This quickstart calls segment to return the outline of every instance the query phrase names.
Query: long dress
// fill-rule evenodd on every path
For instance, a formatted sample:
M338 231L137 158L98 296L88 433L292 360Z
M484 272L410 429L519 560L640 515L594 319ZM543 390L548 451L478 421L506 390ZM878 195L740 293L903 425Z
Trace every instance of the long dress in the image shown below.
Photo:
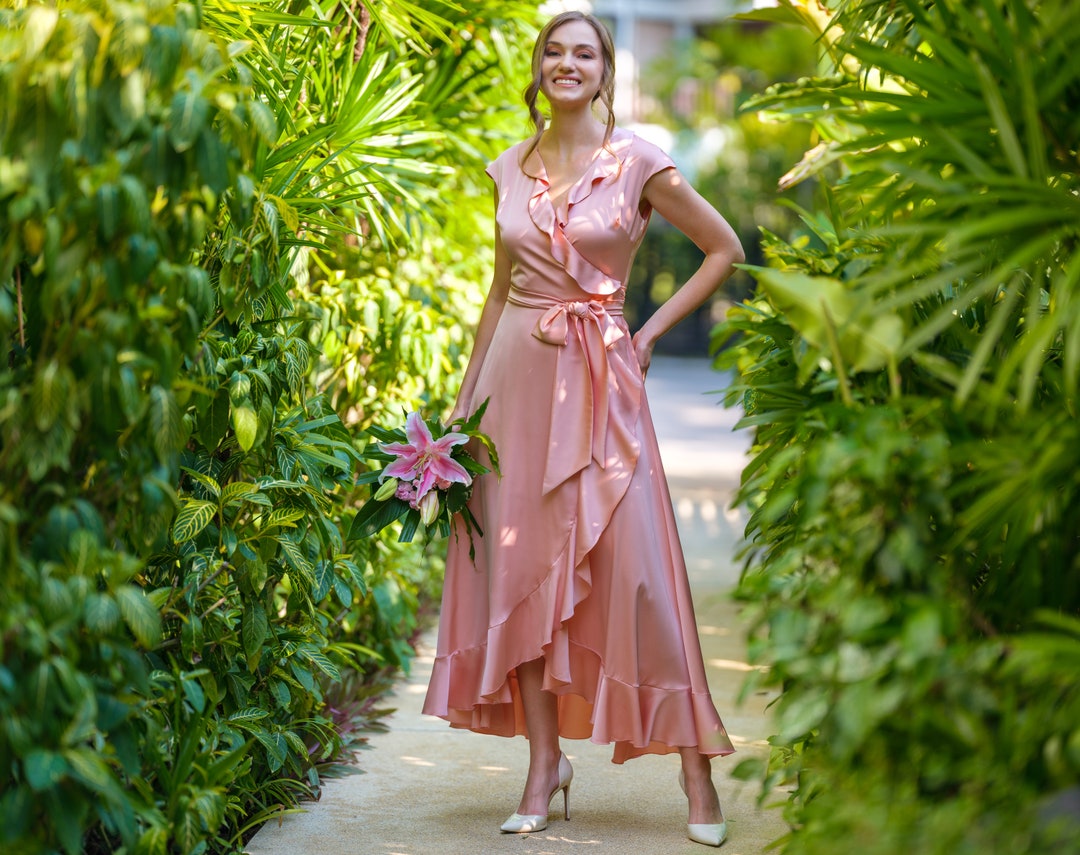
M511 265L511 291L477 378L471 408L490 400L481 426L492 438L500 457L501 477L491 474L477 478L469 504L484 534L470 536L459 524L449 539L437 654L423 710L463 729L504 736L527 734L515 670L518 664L544 657L544 688L558 696L560 736L614 744L613 762L691 747L710 757L734 752L708 690L684 561L643 384L622 309L628 272L652 211L638 210L646 179L674 165L663 151L626 130L619 129L570 191L562 217L554 209L542 157L535 150L521 168L522 142L508 149L487 168L498 189L497 221Z

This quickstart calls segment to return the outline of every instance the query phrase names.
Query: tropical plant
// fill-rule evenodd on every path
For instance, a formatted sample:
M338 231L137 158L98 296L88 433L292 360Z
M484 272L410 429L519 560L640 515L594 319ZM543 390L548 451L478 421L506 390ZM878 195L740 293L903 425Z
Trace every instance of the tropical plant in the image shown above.
M407 663L422 592L437 587L438 563L380 540L351 553L342 538L357 501L358 427L416 394L448 407L474 296L456 297L453 290L484 268L462 223L479 216L483 127L464 130L453 110L487 120L506 48L500 39L528 23L528 7L490 3L467 29L464 10L440 2L326 3L295 10L285 2L129 3L69 0L54 4L15 2L0 7L0 328L10 352L0 371L0 547L5 595L0 615L0 840L6 851L233 851L253 825L312 791L341 747L339 687ZM434 233L446 185L463 191L465 216ZM373 321L364 339L327 344L354 312ZM409 270L421 272L389 298L378 289L385 269ZM396 333L414 305L426 316L407 338ZM334 378L353 362L365 368L353 376L358 395ZM335 302L309 270L342 287ZM422 251L405 250L423 223Z
M781 85L751 103L750 108L811 122L821 141L790 174L792 182L812 173L824 184L820 208L801 212L805 230L791 241L767 234L768 267L754 269L761 295L733 312L716 333L717 344L738 333L740 343L719 359L739 374L727 400L743 405L757 440L739 497L750 513L742 595L755 604L754 651L772 666L767 679L781 688L771 767L741 766L741 774L794 785L785 852L1060 852L1080 835L1059 806L1080 773L1076 683L1080 626L1077 402L1080 348L1076 109L1080 98L1080 69L1068 53L1080 21L1073 3L1012 0L807 3L785 0L778 9L754 15L808 25L834 67L827 76Z

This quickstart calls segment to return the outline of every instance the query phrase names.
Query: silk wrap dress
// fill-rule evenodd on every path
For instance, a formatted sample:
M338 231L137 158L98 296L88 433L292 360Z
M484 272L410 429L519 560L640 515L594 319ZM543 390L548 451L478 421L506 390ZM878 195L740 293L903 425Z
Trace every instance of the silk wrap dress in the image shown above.
M544 657L544 688L558 696L560 736L614 745L613 762L692 747L711 757L734 752L708 690L683 556L640 371L622 310L628 273L652 212L638 209L647 178L674 165L663 151L626 130L616 129L609 143L569 192L562 217L554 210L543 160L535 150L521 168L522 142L506 151L487 167L498 191L496 217L511 266L510 293L478 375L470 411L489 399L481 427L493 438L503 471L476 478L470 504L484 534L470 536L459 523L449 539L437 653L423 712L446 719L452 726L505 737L527 733L515 670L520 663Z

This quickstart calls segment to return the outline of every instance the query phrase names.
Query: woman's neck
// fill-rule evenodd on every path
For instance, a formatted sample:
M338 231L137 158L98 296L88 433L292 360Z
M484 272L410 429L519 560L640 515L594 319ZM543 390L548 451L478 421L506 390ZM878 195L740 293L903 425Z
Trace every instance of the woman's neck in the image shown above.
M602 144L607 127L595 117L590 108L579 111L554 111L542 141L545 149L560 154L570 155L584 148L597 149Z

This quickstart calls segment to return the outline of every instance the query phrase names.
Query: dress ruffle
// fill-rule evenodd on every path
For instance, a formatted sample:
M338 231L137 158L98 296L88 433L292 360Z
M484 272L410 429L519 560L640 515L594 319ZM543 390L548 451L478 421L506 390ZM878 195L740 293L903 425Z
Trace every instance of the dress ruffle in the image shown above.
M528 204L529 215L535 225L550 237L552 255L584 292L601 296L614 295L623 285L614 272L603 270L579 252L564 230L567 223L559 223L549 192L550 184L545 166L538 150L533 150L526 162L525 167L528 174L534 177L533 189ZM567 221L573 208L588 198L596 185L615 180L621 169L621 162L610 146L615 144L615 138L601 150L583 175L569 190L567 201Z

